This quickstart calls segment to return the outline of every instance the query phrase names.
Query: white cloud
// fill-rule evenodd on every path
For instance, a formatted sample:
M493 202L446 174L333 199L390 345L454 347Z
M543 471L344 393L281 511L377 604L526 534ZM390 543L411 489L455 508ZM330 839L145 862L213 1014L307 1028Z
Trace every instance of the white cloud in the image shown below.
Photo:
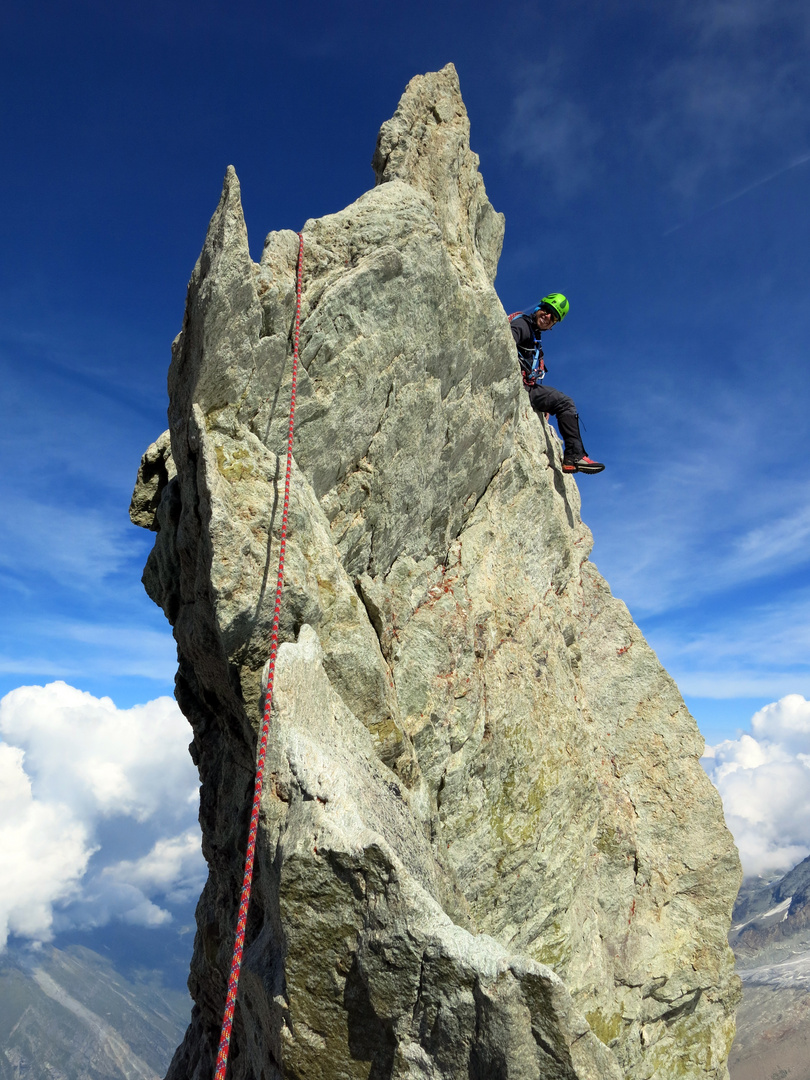
M800 692L810 695L810 670L798 674L792 671L773 669L752 673L745 671L743 663L738 666L730 665L727 671L717 666L708 669L692 670L682 665L677 659L668 660L652 634L650 638L659 654L666 660L665 666L676 682L682 694L693 697L717 700L776 697L798 687Z
M695 619L689 614L680 621L674 617L668 618L665 627L655 625L645 631L651 644L684 693L698 697L719 698L749 697L778 698L796 692L810 696L810 590L796 590L792 594L776 597L769 604L733 604L705 617L698 631L694 631Z
M55 579L67 587L80 588L101 583L106 576L120 570L133 557L133 546L127 533L129 528L124 522L96 510L71 509L6 492L5 510L0 527L0 564L15 574L33 573Z
M147 896L164 895L169 900L176 903L186 902L195 898L200 892L204 883L204 865L200 857L200 839L199 830L195 828L177 836L160 839L147 854L136 860L123 860L104 869L102 877L109 881L134 886Z
M9 932L28 937L39 938L47 936L53 903L74 897L93 851L86 827L72 816L67 808L56 803L47 804L34 800L30 781L23 768L23 752L17 748L0 743L0 952L4 948Z
M672 189L689 200L713 190L712 209L730 200L743 178L753 190L765 175L776 176L807 148L806 103L808 84L805 56L808 21L806 6L783 0L732 0L698 5L687 3L671 5L668 16L674 20L674 39L684 43L671 62L658 70L649 85L647 118L640 118L638 130L647 152L667 176Z
M0 652L0 672L35 678L68 679L75 677L113 678L130 677L144 678L171 685L176 669L176 647L167 624L159 630L147 629L134 623L118 625L52 618L24 620L15 623L15 634L6 636L5 652ZM36 652L26 645L36 642Z
M52 928L57 932L75 928L84 930L97 928L115 920L151 928L162 926L172 921L172 914L145 896L142 890L126 883L92 877L82 883L81 891L69 905L64 905L52 913Z
M564 198L578 192L590 181L595 162L594 148L598 137L597 127L590 119L584 106L573 99L562 86L563 64L558 57L546 61L540 66L523 67L520 71L521 90L516 94L507 126L504 148L507 153L521 160L524 165L539 168L544 179L552 184L557 195Z
M160 903L185 903L199 890L205 871L196 823L198 777L188 754L189 728L174 700L165 697L123 711L108 698L97 698L59 681L45 686L19 687L0 700L0 787L3 811L0 828L0 946L10 932L42 941L50 938L55 924L97 926L117 917L147 926L159 925L173 917ZM126 847L144 852L136 858L121 859L116 849L114 822L127 822ZM100 848L98 837L104 833L106 846Z
M701 211L701 216L705 215L730 204L777 178L810 161L810 154L802 154L775 170L759 177L752 183L748 183L745 187L725 197ZM689 222L683 222L667 230L663 235L668 236L686 226Z
M8 742L25 750L26 769L37 798L63 802L87 820L121 814L143 821L158 812L176 818L184 815L197 787L196 775L187 755L191 732L175 701L165 696L127 710L118 710L110 698L97 698L60 681L43 686L19 687L0 701L0 734Z
M517 66L518 88L506 127L505 152L540 170L541 180L552 185L550 194L562 197L579 191L598 175L607 176L627 171L628 162L650 160L677 201L672 210L680 216L706 213L783 172L807 151L807 95L810 90L806 54L810 18L806 5L797 0L717 0L697 5L690 0L674 0L661 13L651 34L648 56L657 62L638 61L624 76L608 74L596 91L582 76L592 62L584 46L589 34L549 55L541 56L543 33L538 24L535 41L536 62ZM605 13L604 28L610 29L611 14ZM634 4L625 0L623 14Z
M789 869L810 853L810 701L797 694L790 694L758 711L751 720L752 732L707 748L703 764L722 796L727 823L737 843L746 874L765 874Z
M634 613L654 614L810 563L810 483L800 471L782 469L780 441L769 439L767 428L752 415L748 387L730 389L709 371L702 379L707 402L711 402L711 423L701 410L673 408L682 393L664 363L648 373L648 380L623 402L608 398L613 416L631 432L639 430L638 415L646 418L641 430L646 449L626 443L632 461L615 461L616 472L589 493L586 514L596 538L594 560ZM803 389L798 380L783 387L783 398L802 399ZM763 354L763 362L781 368L776 348ZM737 343L729 351L729 363L740 363ZM795 371L801 370L797 354Z
M804 504L797 510L772 519L767 525L752 527L735 540L727 562L729 576L733 579L767 575L777 569L783 572L786 568L808 562L808 540L810 536L810 501L805 502L807 495L805 487L802 483L799 497Z
M703 42L709 43L718 38L722 44L727 44L730 38L750 36L752 32L760 36L764 28L772 32L777 24L788 25L799 40L807 35L810 25L810 13L804 0L717 0L697 5L690 0L680 0L679 6L686 19L698 28Z
M786 696L779 701L765 706L754 715L751 722L753 730L760 738L778 741L780 745L788 747L792 751L801 755L810 755L810 703L797 693Z

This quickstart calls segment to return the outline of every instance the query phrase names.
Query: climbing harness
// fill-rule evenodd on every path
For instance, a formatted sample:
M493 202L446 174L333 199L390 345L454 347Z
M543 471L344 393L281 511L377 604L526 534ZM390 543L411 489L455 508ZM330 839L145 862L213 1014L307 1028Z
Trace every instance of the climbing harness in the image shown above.
M546 372L541 346L535 335L534 340L534 350L531 358L532 362L530 369L524 368L523 357L520 357L523 382L526 387L531 387L536 385L544 379ZM531 323L531 318L540 309L538 304L533 310L525 312L519 310L507 316L508 322L520 316L526 316Z
M299 233L299 243L296 288L296 301L291 396L288 432L284 500L280 534L278 570L263 718L257 760L253 802L232 963L229 977L226 1003L216 1064L215 1080L224 1080L227 1064L243 952L248 909L250 899L261 796L267 744L270 724L273 682L278 645L278 636L291 479L292 453L299 347L304 235Z

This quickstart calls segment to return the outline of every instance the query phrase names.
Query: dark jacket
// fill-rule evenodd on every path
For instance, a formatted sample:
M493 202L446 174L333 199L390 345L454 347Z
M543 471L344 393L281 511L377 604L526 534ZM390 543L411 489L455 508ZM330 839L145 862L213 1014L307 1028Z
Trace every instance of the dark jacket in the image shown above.
M537 384L547 370L543 360L543 352L541 344L541 332L531 316L523 314L513 319L510 324L511 330L517 349L524 385L530 387ZM539 375L532 380L531 373L536 353L539 352Z

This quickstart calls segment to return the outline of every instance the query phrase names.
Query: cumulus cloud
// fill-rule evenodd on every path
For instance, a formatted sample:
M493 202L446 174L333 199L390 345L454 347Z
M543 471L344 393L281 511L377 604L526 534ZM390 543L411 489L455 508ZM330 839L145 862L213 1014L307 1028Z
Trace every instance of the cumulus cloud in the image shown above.
M99 698L58 681L43 687L19 687L0 702L0 948L10 933L44 941L68 926L99 926L114 918L147 926L159 926L173 918L165 905L188 902L200 889L205 873L196 821L199 782L187 751L189 728L174 700L165 697L122 711L108 698Z
M24 771L22 750L0 743L0 950L4 949L9 932L38 939L50 924L52 905L58 901L72 898L76 893L93 851L86 828L58 803L44 804L34 799L29 778Z
M778 702L767 705L752 717L752 727L755 733L764 739L776 739L781 745L789 747L801 757L810 751L810 703L800 695L794 694L785 697Z
M758 711L751 720L752 732L707 748L703 764L722 797L727 821L739 849L745 873L749 875L786 871L810 854L810 701L797 694L790 694Z
M189 729L173 698L164 697L120 711L109 697L98 698L59 681L44 686L19 687L0 701L0 733L7 742L25 750L26 769L38 797L67 804L83 818L124 814L143 821L158 812L182 817L196 791L196 775L188 759Z
M105 868L102 876L109 881L137 888L147 895L162 894L171 902L182 903L193 899L201 892L202 885L199 830L194 828L178 836L159 839L147 854L136 860L124 860Z

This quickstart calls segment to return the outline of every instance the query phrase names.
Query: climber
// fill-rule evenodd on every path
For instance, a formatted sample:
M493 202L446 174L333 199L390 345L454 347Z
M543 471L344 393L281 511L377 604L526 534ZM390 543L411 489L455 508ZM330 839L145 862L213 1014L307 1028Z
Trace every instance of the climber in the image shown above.
M541 335L563 319L569 311L569 303L564 295L552 292L530 311L510 316L510 326L516 344L524 385L528 392L531 406L538 415L549 414L555 416L564 444L563 472L597 473L604 470L605 465L587 456L581 439L578 415L574 401L557 389L541 385L547 369L544 363Z

